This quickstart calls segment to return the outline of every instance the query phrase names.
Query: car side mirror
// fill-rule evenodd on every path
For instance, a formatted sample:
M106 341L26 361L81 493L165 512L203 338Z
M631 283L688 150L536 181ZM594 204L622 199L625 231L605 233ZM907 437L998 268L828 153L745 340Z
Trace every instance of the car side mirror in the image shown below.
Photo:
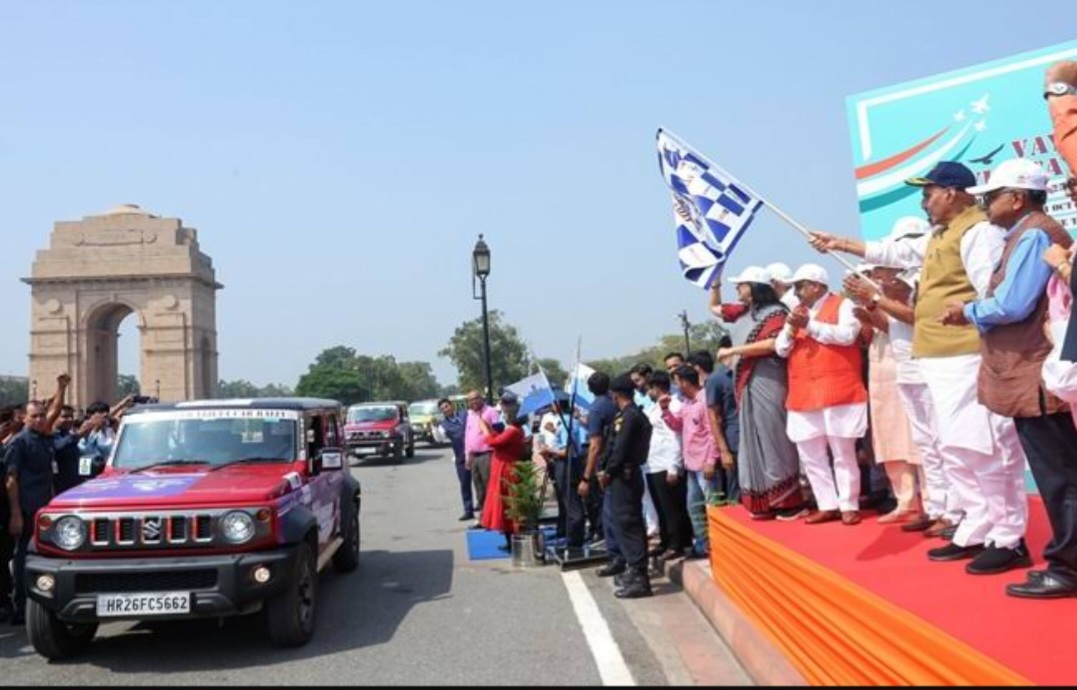
M318 458L321 470L341 470L344 466L344 453L342 449L336 448L326 448L321 451Z

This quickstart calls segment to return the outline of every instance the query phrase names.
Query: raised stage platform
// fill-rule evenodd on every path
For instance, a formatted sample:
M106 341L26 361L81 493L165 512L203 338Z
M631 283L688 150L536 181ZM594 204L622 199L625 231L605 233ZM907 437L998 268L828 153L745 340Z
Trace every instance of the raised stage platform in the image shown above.
M928 562L925 551L944 542L905 532L895 525L878 525L870 513L860 525L755 522L741 507L709 508L713 589L694 598L708 598L713 621L758 683L827 685L1077 685L1077 599L1042 601L1016 599L1004 595L1005 584L1025 580L1024 570L993 576L967 576L964 561L943 563ZM1039 555L1050 534L1039 498L1031 498L1028 543L1038 567L1043 567ZM685 572L685 588L701 589L699 582L692 586Z

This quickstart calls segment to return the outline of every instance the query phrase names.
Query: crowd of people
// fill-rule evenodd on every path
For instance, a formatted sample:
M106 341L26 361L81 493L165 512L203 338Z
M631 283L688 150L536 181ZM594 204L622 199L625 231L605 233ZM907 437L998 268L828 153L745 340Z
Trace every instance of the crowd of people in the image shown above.
M1068 232L1048 212L1049 175L1035 162L1017 158L997 165L981 184L963 163L945 160L906 184L919 189L925 218L902 217L883 240L865 242L818 231L809 240L818 252L852 254L864 261L835 287L826 269L817 264L752 266L712 285L709 306L731 337L717 352L670 353L661 372L644 362L618 377L596 372L587 383L596 400L577 425L582 435L569 443L567 410L556 402L541 420L533 442L535 456L546 460L558 491L559 533L573 547L602 542L612 558L598 575L617 577L617 597L649 596L648 558L707 557L706 506L710 503L739 502L753 519L858 525L869 503L876 508L878 522L941 541L926 553L930 561L965 561L969 575L990 575L1033 566L1025 536L1028 520L1025 467L1030 467L1054 535L1042 554L1047 566L1006 587L1011 596L1037 598L1077 597L1077 428L1069 403L1077 403L1077 328L1068 317L1077 285L1072 268L1076 249ZM511 403L499 413L473 391L463 416L442 402L455 451L465 509L462 520L474 519L471 485L482 514L477 526L500 529L497 482L524 446L524 434L494 431L490 426L515 417ZM1059 63L1048 69L1045 97L1053 119L1057 149L1071 171L1077 171L1077 63ZM1077 209L1077 172L1070 172L1064 191ZM722 282L735 286L735 300L724 297Z
M71 378L65 374L58 377L56 391L48 400L8 406L0 411L0 443L2 447L4 489L0 494L0 621L7 620L13 625L22 625L25 621L26 592L24 583L25 561L33 530L33 515L56 495L82 483L101 471L110 452L119 420L136 398L129 396L113 406L97 401L81 412L65 402Z

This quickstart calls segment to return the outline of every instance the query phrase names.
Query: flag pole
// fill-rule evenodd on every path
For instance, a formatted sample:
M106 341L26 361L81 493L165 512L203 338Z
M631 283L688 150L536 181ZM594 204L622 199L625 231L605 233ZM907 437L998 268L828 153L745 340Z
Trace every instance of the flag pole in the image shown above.
M811 232L803 225L769 201L762 195L746 184L739 178L735 178L746 191L762 200L764 205L788 225L802 234L807 239L811 239ZM709 165L720 170L725 169L715 163L668 129L659 128L658 133L663 134L682 146L691 150L705 162ZM856 272L855 266L844 257L831 252L825 254L852 272ZM876 287L880 288L877 284L868 279L863 278Z

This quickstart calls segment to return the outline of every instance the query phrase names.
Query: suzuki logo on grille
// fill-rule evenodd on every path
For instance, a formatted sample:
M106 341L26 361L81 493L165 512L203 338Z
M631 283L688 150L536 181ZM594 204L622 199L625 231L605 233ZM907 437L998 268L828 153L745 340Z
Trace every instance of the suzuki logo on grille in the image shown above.
M162 519L156 518L147 518L143 520L142 529L142 536L144 541L157 541L160 539L162 530Z

